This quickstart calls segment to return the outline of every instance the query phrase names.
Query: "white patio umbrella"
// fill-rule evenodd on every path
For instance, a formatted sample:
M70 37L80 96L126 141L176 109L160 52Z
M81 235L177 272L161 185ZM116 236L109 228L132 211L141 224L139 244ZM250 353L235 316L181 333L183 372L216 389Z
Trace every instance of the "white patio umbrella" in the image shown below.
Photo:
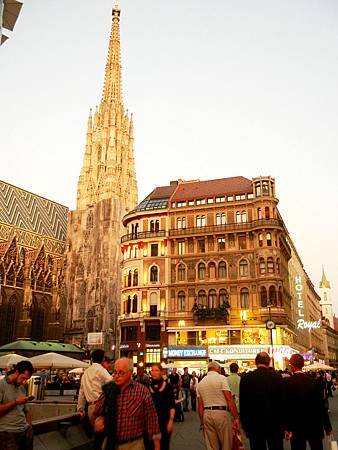
M325 370L335 370L334 367L318 362L313 362L315 363L304 366L304 370L307 371Z
M14 353L11 353L0 357L0 368L9 368L21 361L25 360L29 360L29 359L25 357Z
M90 365L86 363L73 358L68 357L54 352L49 352L51 353L47 353L32 357L30 360L34 368L43 368L47 369L56 368L62 369L75 368L86 368Z

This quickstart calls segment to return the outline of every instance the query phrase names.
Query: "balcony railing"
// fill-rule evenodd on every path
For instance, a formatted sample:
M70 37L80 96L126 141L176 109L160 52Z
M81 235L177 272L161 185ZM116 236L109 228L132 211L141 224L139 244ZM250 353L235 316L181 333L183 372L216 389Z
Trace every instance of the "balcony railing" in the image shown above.
M200 227L195 227L175 229L169 229L169 236L181 236L199 234L205 235L208 234L227 232L233 231L234 232L243 232L252 230L256 228L277 227L283 228L283 222L278 219L261 219L248 222L217 225Z
M242 308L230 308L222 311L220 307L213 310L206 308L199 316L196 316L192 310L178 311L169 311L165 310L159 311L145 311L134 313L122 314L119 316L119 320L151 319L162 318L179 320L183 319L187 320L192 319L197 319L198 321L209 320L213 319L217 322L222 322L230 324L234 321L242 321L241 316ZM270 316L269 311L267 307L258 307L246 309L247 314L247 318L245 321L248 325L252 321L266 321ZM287 319L287 313L283 307L277 307L273 306L271 309L271 318L278 321Z
M160 230L158 231L154 231L138 232L129 234L122 236L121 240L121 244L122 243L132 240L144 239L148 238L161 237L165 237L166 235L166 231L164 230Z
M132 313L128 313L122 314L119 316L119 320L127 320L145 318L162 318L167 316L169 312L165 311L141 311L143 312Z

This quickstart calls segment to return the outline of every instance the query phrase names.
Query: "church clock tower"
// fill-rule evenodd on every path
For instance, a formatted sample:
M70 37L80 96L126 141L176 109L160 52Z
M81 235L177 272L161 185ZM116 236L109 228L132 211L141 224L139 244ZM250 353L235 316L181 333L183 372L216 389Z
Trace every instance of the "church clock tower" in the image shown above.
M67 312L65 328L65 340L82 346L87 344L88 332L102 332L102 345L107 350L116 343L118 334L117 327L120 299L120 239L123 233L122 217L137 205L138 196L134 162L133 141L133 119L124 108L122 97L122 84L120 54L120 10L116 2L112 12L112 27L109 43L102 99L94 114L90 112L88 120L84 159L78 183L76 210L70 213L68 228L68 247L66 277L65 281L66 289Z
M319 285L320 289L320 296L321 298L320 303L323 317L329 320L330 325L334 330L333 310L331 296L331 288L330 283L327 279L323 267L322 277L321 281Z

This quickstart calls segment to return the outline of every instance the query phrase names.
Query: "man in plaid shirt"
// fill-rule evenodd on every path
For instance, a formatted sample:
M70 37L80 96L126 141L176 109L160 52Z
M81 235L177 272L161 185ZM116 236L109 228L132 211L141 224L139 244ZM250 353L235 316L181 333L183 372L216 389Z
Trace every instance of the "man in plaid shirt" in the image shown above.
M104 391L95 404L95 431L100 432L105 432L108 436L107 450L114 448L117 450L144 450L144 434L147 434L148 438L154 441L154 450L160 450L160 431L157 414L152 398L147 388L143 385L132 380L133 366L133 362L127 358L121 358L115 362L114 381L105 385L103 389Z

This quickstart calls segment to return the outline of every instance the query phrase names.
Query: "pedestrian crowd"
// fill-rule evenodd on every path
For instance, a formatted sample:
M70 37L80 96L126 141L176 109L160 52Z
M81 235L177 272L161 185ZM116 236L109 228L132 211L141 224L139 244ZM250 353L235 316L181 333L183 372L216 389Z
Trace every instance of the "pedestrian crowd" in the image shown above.
M305 450L308 446L313 450L323 450L323 435L332 436L332 428L329 417L328 400L335 388L335 374L321 373L311 374L303 372L304 360L301 354L292 355L289 368L284 371L277 371L272 368L270 356L264 352L258 354L255 361L256 370L238 375L239 367L235 362L230 365L230 375L226 376L219 363L209 362L207 374L197 376L195 372L189 373L187 366L180 375L175 367L167 377L159 363L153 363L149 374L140 366L135 375L133 361L127 358L120 358L115 362L113 374L109 372L112 363L102 350L92 351L92 364L82 376L77 405L78 414L83 421L87 420L94 433L94 450L169 450L175 421L184 421L184 414L190 410L197 411L207 450L243 450L242 434L248 438L251 450L283 450L285 440L290 441L291 450ZM27 395L25 386L34 372L32 365L29 361L21 361L0 380L0 450L33 450L33 436L28 404L30 399ZM46 384L48 378L42 370L40 374ZM60 383L69 382L61 374Z

